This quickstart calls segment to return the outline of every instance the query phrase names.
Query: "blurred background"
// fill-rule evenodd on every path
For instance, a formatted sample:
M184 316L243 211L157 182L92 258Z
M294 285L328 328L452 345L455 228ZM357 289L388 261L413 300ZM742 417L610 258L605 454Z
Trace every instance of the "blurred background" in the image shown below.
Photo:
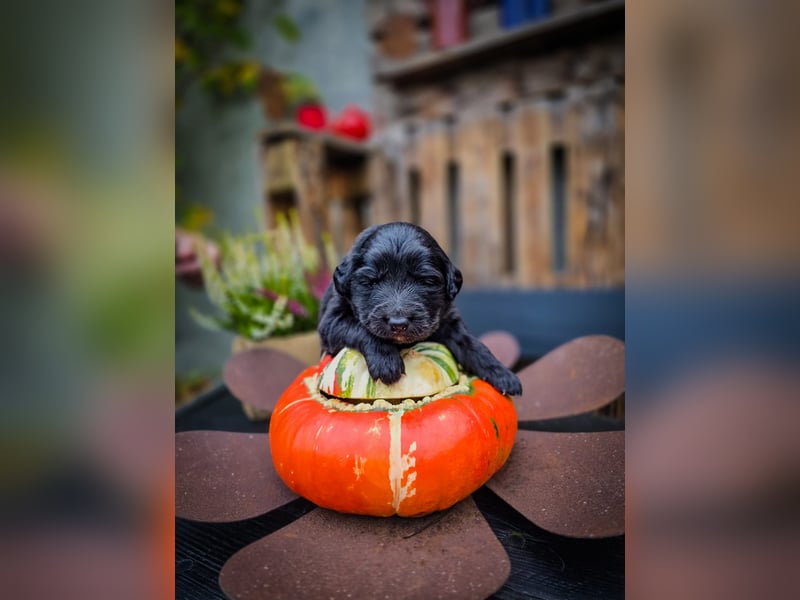
M520 342L524 359L530 361L579 334L604 333L624 339L624 80L624 3L606 0L498 1L465 0L222 2L214 4L187 1L176 4L176 88L177 224L188 248L196 233L216 243L206 258L221 265L221 279L206 268L207 290L180 284L176 290L176 375L180 402L217 381L233 344L240 348L313 330L317 307L301 280L313 277L324 286L326 275L365 226L399 220L416 223L430 231L464 274L464 290L456 301L471 330L478 334L495 329L511 330ZM277 235L284 217L302 238L298 246L318 249L319 262L267 267L269 243L250 234ZM264 325L277 317L275 302L287 295L291 326ZM284 285L272 275L281 267L298 285ZM252 267L262 260L260 277L244 266L246 254Z
M502 326L517 335L527 356L536 356L588 314L592 323L608 323L590 308L544 311L532 299L552 295L556 309L589 297L603 316L621 310L622 159L624 166L626 397L629 589L636 598L798 598L797 397L800 251L797 158L800 154L798 3L664 0L576 3L572 14L552 0L545 16L470 1L463 14L437 19L429 5L349 2L187 3L28 0L0 4L0 306L2 406L0 468L0 581L9 597L142 598L173 593L172 540L173 374L179 398L215 382L235 339L250 330L258 337L307 324L326 271L358 227L385 219L416 219L435 234L468 276L461 306L477 333L513 309L517 294L542 321ZM208 293L253 276L251 257L268 243L290 244L301 258L269 272L304 291L291 324L274 311L275 289L239 302L261 320L223 328L237 308L219 308ZM303 153L314 166L279 181L284 154ZM202 265L228 265L222 281L198 290ZM281 226L270 207L296 208L297 218ZM503 311L490 311L483 294L502 299ZM192 15L192 5L219 15L209 20ZM618 156L624 105L625 156ZM604 330L622 335L619 321ZM270 101L261 90L283 91ZM307 197L325 202L308 210Z

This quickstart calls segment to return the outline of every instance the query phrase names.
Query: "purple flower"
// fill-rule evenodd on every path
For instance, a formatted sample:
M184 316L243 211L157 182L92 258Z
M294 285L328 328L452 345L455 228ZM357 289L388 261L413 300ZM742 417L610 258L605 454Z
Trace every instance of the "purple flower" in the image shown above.
M314 273L305 272L305 279L311 293L317 300L321 300L325 292L329 286L332 280L330 271L325 268L321 268Z
M288 299L287 306L291 313L300 318L307 318L309 315L307 309L298 302L296 300ZM276 302L280 297L275 291L258 288L254 291L265 298Z

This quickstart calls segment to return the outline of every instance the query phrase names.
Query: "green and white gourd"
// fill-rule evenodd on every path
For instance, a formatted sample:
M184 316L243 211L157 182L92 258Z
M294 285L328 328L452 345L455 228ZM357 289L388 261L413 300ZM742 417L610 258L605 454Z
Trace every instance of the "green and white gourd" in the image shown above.
M405 367L405 373L396 383L389 385L370 377L364 356L354 349L345 348L340 351L323 370L319 379L319 390L329 396L350 400L372 400L376 399L395 400L433 396L456 384L459 379L458 365L451 353L445 346L432 342L423 342L400 351Z

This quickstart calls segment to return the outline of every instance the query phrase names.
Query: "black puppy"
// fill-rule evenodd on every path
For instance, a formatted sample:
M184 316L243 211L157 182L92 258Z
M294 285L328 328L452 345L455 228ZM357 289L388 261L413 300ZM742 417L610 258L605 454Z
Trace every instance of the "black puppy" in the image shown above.
M396 382L404 372L404 364L399 353L399 349L424 340L441 343L449 349L465 371L487 381L503 394L514 395L521 394L521 384L516 375L502 365L480 341L469 333L452 301L462 286L462 275L430 234L420 227L407 223L392 223L368 228L357 237L352 248L333 273L333 282L322 299L319 328L323 351L335 355L344 347L354 348L363 354L371 376L388 384Z

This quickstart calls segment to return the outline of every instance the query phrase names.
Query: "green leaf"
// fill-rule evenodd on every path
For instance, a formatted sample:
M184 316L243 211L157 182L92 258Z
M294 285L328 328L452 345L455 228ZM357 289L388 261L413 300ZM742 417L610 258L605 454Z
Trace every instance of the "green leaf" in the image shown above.
M319 102L321 99L320 93L314 83L306 77L296 73L286 73L282 82L282 90L289 105L296 106L306 102Z
M295 43L300 40L301 35L299 29L295 23L289 16L284 13L282 13L275 16L273 20L273 25L277 31L286 42Z
M244 50L249 49L252 45L252 39L245 31L237 29L231 33L231 39L234 44L240 49Z

